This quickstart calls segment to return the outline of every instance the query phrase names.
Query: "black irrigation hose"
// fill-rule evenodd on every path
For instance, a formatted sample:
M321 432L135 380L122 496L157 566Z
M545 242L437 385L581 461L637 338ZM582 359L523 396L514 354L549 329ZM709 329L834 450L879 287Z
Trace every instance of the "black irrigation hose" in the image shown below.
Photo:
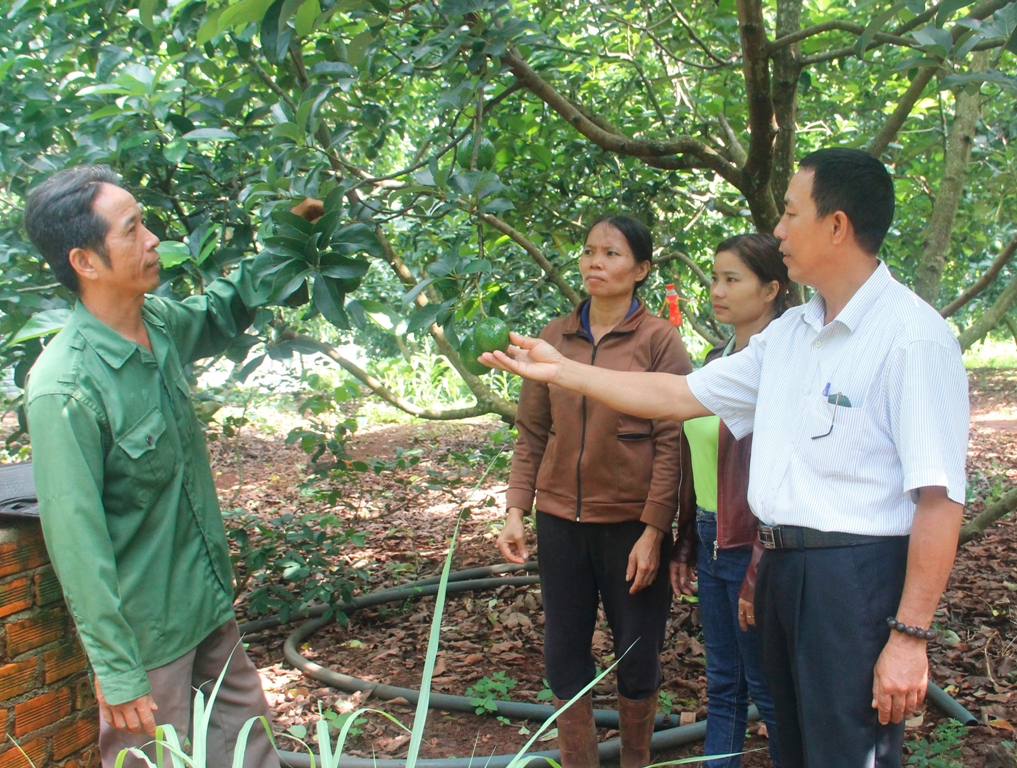
M301 656L297 648L310 636L334 620L319 618L328 610L328 606L320 605L290 616L290 621L312 617L288 636L284 644L285 660L312 679L346 692L369 691L371 695L383 700L402 698L412 705L418 701L420 694L418 690L367 681L331 670ZM509 586L522 586L539 583L539 576L491 577L495 574L537 570L536 563L530 562L523 565L508 564L454 572L449 575L448 594ZM376 591L341 604L336 607L345 612L387 603L436 594L441 577L431 577L396 587ZM656 731L651 740L651 749L657 751L699 741L705 737L706 721L680 726L675 717L658 716ZM462 758L422 759L416 762L423 768L468 768L482 765L486 768L504 768L515 758L513 754ZM503 717L543 722L555 712L552 706L497 700L495 713ZM928 697L948 715L966 725L978 724L976 718L936 685L929 682ZM430 707L448 711L476 712L468 697L431 693L429 700ZM407 760L342 757L338 768L404 768ZM276 616L239 626L242 634L252 634L285 623ZM310 755L279 750L283 763L293 768L310 768ZM595 721L599 727L618 728L618 716L615 710L594 710ZM614 739L599 744L600 760L618 759L621 741ZM528 753L528 757L559 759L559 751ZM754 704L749 710L749 721L760 718ZM538 768L551 765L545 761L535 760L528 764Z

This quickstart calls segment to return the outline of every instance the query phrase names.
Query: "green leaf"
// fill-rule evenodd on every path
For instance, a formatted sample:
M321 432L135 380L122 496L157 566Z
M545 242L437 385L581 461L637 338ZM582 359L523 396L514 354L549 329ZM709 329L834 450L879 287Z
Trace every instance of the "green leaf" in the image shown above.
M272 127L271 136L279 138L287 138L298 144L302 144L306 138L306 133L296 123L290 122L285 122Z
M550 170L553 166L553 156L550 150L542 144L538 144L534 143L529 146L530 153L546 170Z
M285 226L301 234L306 238L310 238L315 232L314 224L300 216L282 208L277 208L271 212L271 219L278 224Z
M330 322L337 327L345 329L350 327L349 320L344 309L345 296L341 291L337 282L319 274L314 276L312 298L315 308Z
M262 49L267 59L272 63L278 63L285 58L291 36L290 29L285 25L285 20L281 18L284 4L284 0L275 0L265 13L261 24L260 33Z
M855 53L860 58L864 58L865 53L875 34L882 30L886 23L907 5L907 0L900 0L890 8L878 14L869 21L855 45Z
M318 0L304 0L304 1L295 15L294 22L296 33L300 37L305 37L313 31L314 22L321 12L321 10Z
M943 0L938 10L935 22L936 26L941 28L948 19L958 10L973 4L974 0Z
M4 346L12 346L32 339L44 337L58 332L65 326L72 314L72 309L55 309L35 313Z
M331 247L338 252L347 255L360 252L365 252L373 256L380 257L384 251L373 227L363 223L357 223L337 230L331 237Z
M187 153L188 149L188 145L186 140L178 137L165 145L163 149L163 155L166 160L173 164L178 164L183 160Z
M365 59L368 47L374 39L373 33L368 28L355 36L347 46L347 54L349 63L358 69Z
M321 274L334 279L348 280L362 278L370 268L370 263L365 260L352 258L332 252L323 255L321 259Z
M119 106L114 104L99 109L92 113L86 118L82 120L82 124L97 120L118 116L123 114L123 109Z
M221 8L220 9L205 17L196 35L195 42L197 47L202 47L219 33L220 29L219 25L221 17L227 9Z
M171 268L190 260L191 256L189 248L185 243L173 241L164 241L159 244L157 249L160 259L161 266L165 268Z
M218 15L216 31L209 35L208 40L218 32L222 32L232 28L243 27L252 22L256 23L261 21L274 0L242 0L223 9ZM199 33L199 38L204 28L204 23Z
M182 138L189 141L215 141L234 140L238 138L236 134L228 130L216 128L197 128L185 134Z
M158 0L140 0L139 5L139 15L142 25L149 30L155 30L155 25L153 16L158 2Z

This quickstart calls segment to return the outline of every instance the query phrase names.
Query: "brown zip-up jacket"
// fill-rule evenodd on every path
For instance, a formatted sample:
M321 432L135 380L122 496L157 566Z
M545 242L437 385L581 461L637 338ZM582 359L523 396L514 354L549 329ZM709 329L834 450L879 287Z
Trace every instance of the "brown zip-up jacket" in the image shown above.
M764 549L758 539L757 519L749 507L747 496L752 440L751 434L740 440L736 439L722 420L719 426L717 496L717 545L719 549L753 546L753 555L740 590L740 598L753 602L757 565ZM680 501L677 528L677 542L672 554L672 560L695 565L697 557L696 511L697 507L690 458L683 474L679 494ZM705 364L721 356L724 350L720 346L706 355ZM682 439L683 456L691 455L689 445L683 432Z
M516 416L518 434L506 499L507 506L530 511L535 500L538 511L579 522L612 523L639 520L669 534L677 508L677 495L680 482L681 422L630 417L567 389L524 380ZM630 371L654 371L682 374L692 372L691 362L678 332L667 321L649 314L641 301L637 310L594 345L581 326L579 307L568 316L551 321L539 335L570 359L602 368Z

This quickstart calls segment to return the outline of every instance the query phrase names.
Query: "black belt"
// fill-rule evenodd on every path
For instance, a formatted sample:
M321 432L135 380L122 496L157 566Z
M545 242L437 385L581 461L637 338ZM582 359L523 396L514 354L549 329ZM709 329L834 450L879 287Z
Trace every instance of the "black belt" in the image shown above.
M759 522L758 527L759 539L765 549L799 549L856 546L895 540L905 537L893 536L876 536L837 532L826 532L805 527L786 525L770 526Z

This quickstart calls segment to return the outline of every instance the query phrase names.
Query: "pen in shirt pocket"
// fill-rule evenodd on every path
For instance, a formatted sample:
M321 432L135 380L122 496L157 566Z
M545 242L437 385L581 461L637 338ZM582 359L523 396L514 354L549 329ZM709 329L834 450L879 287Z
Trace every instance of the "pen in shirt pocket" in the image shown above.
M836 393L830 394L831 382L827 382L825 386L822 394L827 397L828 402L836 406L851 408L852 407L850 399L841 393Z

